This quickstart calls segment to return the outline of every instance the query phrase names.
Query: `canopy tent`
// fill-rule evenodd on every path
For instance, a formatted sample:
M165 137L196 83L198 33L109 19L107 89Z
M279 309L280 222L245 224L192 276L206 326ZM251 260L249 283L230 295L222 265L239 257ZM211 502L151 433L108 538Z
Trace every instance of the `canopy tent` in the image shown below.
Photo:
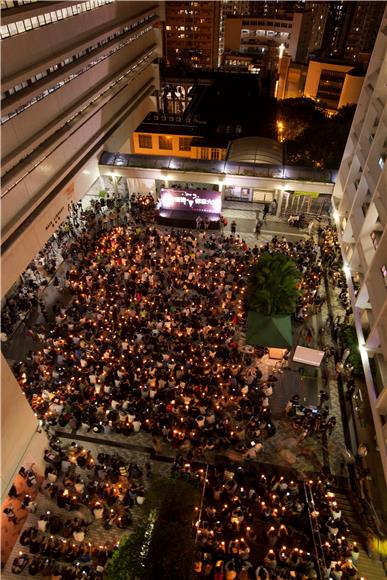
M308 347L297 346L293 356L293 361L305 364L314 366L319 367L324 356L325 352L316 349L306 348Z
M292 339L291 318L287 315L279 315L269 316L258 313L254 311L248 311L246 330L246 343L252 345L269 347L286 348L288 349L292 347Z

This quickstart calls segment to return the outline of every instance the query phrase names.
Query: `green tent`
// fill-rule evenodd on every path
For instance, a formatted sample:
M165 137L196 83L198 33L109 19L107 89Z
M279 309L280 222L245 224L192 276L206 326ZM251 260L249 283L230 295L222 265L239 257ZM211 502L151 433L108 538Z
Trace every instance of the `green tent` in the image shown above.
M289 315L276 315L270 316L261 314L254 311L248 311L246 331L246 343L250 345L269 347L288 348L292 348L292 336L291 319Z

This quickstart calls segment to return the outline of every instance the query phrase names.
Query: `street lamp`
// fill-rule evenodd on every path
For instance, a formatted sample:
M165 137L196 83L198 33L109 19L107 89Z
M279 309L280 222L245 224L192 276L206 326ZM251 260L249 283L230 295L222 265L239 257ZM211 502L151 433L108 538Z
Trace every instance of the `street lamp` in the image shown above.
M284 134L283 136L284 129L284 125L282 121L277 121L277 126L279 137L279 141L282 142L284 141Z

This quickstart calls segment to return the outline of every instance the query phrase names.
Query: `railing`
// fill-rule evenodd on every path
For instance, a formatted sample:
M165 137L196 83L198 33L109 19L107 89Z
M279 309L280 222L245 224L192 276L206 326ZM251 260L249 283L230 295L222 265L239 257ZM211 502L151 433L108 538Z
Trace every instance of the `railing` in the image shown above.
M318 569L320 579L323 580L324 579L324 575L321 564L326 568L326 562L325 555L321 538L319 526L318 521L318 512L316 511L313 494L310 486L307 485L304 480L303 484L310 526L315 554L316 562Z
M120 167L134 167L184 171L200 171L210 173L215 173L230 174L249 177L255 177L296 180L302 180L316 182L323 182L333 184L336 178L336 171L319 169L307 168L295 166L271 165L260 165L252 163L237 163L224 160L216 160L194 159L180 157L126 154L104 151L100 158L99 164L102 165Z

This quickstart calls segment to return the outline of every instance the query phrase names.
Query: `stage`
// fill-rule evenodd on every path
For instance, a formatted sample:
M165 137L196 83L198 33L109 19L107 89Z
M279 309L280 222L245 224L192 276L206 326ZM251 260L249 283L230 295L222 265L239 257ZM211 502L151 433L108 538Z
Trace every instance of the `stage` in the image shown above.
M209 222L208 230L216 230L220 229L221 200L221 194L219 191L202 189L190 189L162 188L160 191L160 208L159 212L158 223L174 227L182 227L194 229L198 229L196 220L199 216L202 221L200 229L204 229L204 224L207 219Z
M198 216L203 220L206 216L209 220L209 230L220 230L220 225L219 220L220 216L219 214L205 213L198 211L192 211L188 212L186 211L168 210L162 209L159 211L158 222L161 225L167 225L173 227L196 229L197 225L196 220ZM203 222L201 228L204 229Z

